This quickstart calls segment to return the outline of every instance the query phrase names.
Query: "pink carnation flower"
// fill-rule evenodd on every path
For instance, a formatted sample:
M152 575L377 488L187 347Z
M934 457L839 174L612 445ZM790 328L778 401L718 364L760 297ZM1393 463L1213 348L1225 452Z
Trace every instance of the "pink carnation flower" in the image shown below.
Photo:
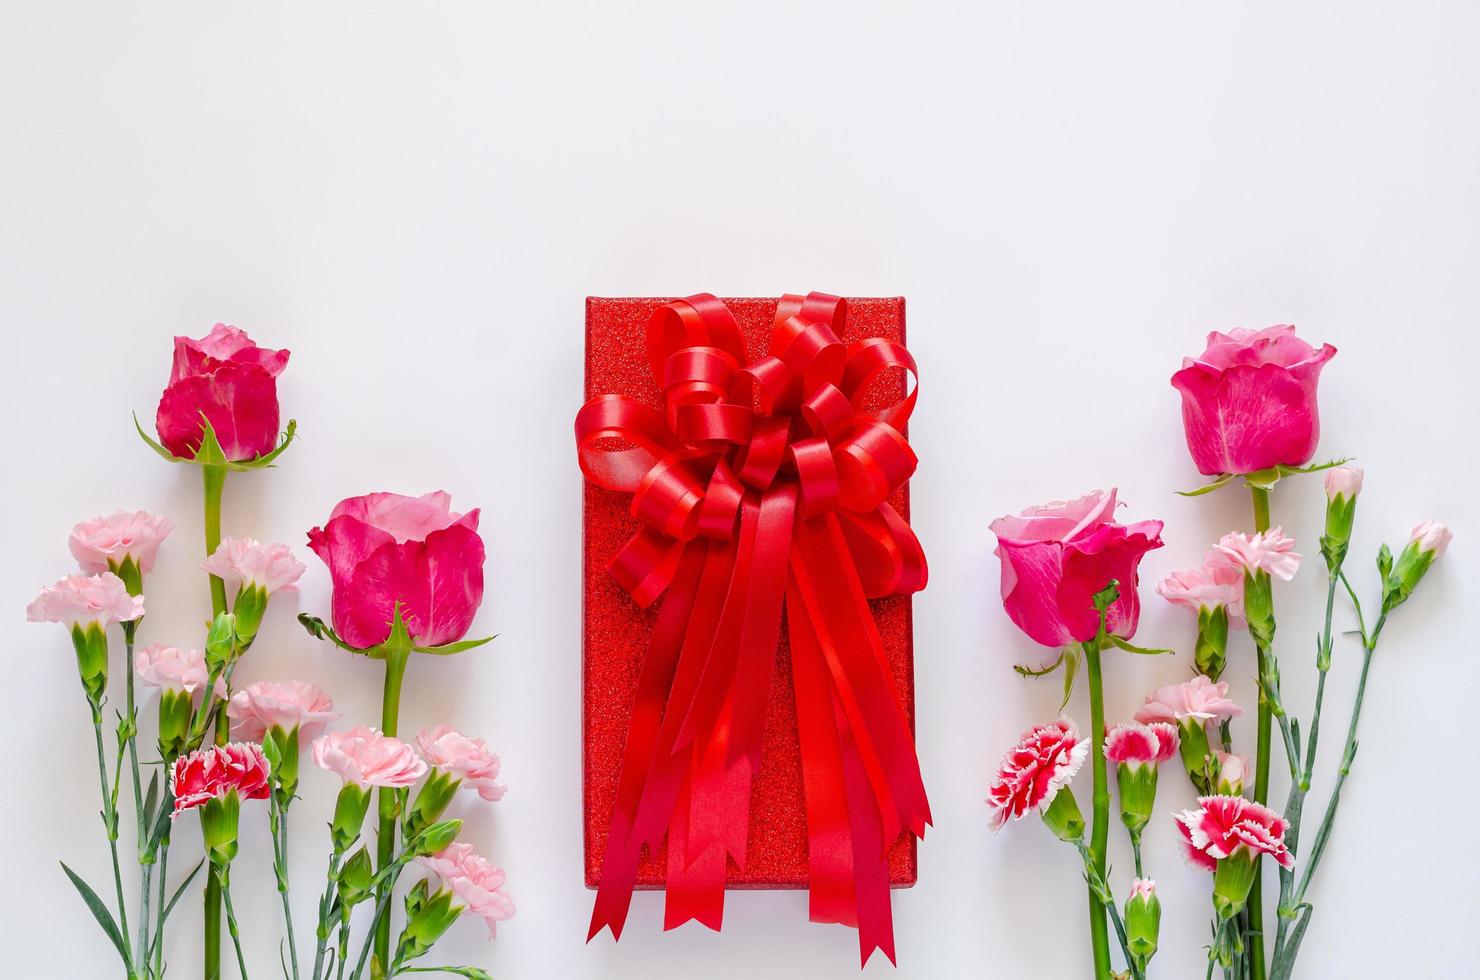
M178 648L154 642L138 649L135 654L134 668L141 682L163 690L182 691L192 695L204 688L209 679L209 669L202 653L194 649L182 651ZM215 688L216 696L225 699L227 695L227 687L223 678L218 677Z
M1134 878L1129 900L1133 901L1138 898L1148 902L1156 897L1156 882L1150 879Z
M392 787L407 787L419 780L427 771L427 765L408 744L369 727L359 726L343 732L330 732L319 737L312 743L311 756L317 765L362 788L371 786Z
M1105 738L1105 754L1108 761L1113 764L1137 767L1149 764L1158 765L1173 757L1178 751L1180 740L1179 732L1176 726L1167 722L1155 722L1150 724L1134 723L1120 724L1110 729Z
M27 607L27 620L35 622L59 622L69 627L96 624L105 627L117 623L136 620L144 616L144 600L142 596L130 596L122 579L110 571L98 574L69 576L46 588Z
M1089 743L1080 737L1072 721L1061 719L1056 722L1035 727L1024 734L1017 744L1003 756L996 779L990 788L987 803L993 810L993 830L998 830L1010 820L1020 819L1032 809L1046 810L1060 789L1071 781L1088 754Z
M1198 799L1199 809L1178 812L1175 817L1184 842L1186 854L1190 862L1209 871L1215 871L1219 861L1232 856L1241 849L1260 854L1268 854L1283 868L1293 868L1294 858L1283 843L1287 824L1280 816L1267 807L1238 796L1205 796Z
M1333 499L1338 495L1343 496L1349 500L1357 497L1363 487L1364 471L1356 467L1339 466L1327 470L1324 479L1324 486L1328 499Z
M110 515L95 517L75 525L68 540L69 549L84 572L99 573L116 570L130 556L143 574L152 570L160 545L173 529L173 524L168 518L141 511L130 513L119 510Z
M476 790L486 802L496 802L506 793L506 787L496 781L500 770L500 758L488 750L483 739L465 737L446 724L420 731L416 741L422 755L431 766L448 773L461 780L463 785Z
M200 567L221 579L260 586L269 594L296 589L296 583L307 567L295 558L286 544L276 543L263 544L249 537L241 538L223 538L217 549Z
M270 728L279 727L286 733L298 728L300 744L313 739L321 733L327 724L339 718L330 696L311 683L296 680L283 683L258 681L233 694L226 711L232 722L232 733L235 738L260 742Z
M1209 563L1199 568L1173 573L1156 586L1156 592L1169 602L1197 614L1204 608L1211 609L1221 606L1226 608L1230 627L1241 628L1245 626L1243 606L1243 574L1230 566Z
M1197 675L1185 682L1161 687L1146 697L1144 705L1135 714L1135 720L1144 724L1163 722L1177 724L1190 719L1199 723L1220 722L1242 715L1242 709L1227 697L1228 683L1212 681L1204 675Z
M1279 526L1269 530L1252 535L1236 532L1226 533L1208 554L1206 564L1212 567L1228 567L1250 575L1262 571L1287 582L1294 578L1302 557L1293 551L1294 539L1285 535Z
M1250 782L1254 771L1250 761L1246 756L1215 750L1215 756L1218 762L1217 784L1220 792L1229 795L1240 795L1246 783Z
M491 938L496 937L496 923L513 917L515 910L513 902L502 889L505 882L504 872L479 855L467 843L455 842L436 855L419 857L416 860L435 875L454 896L457 903L486 921Z
M1427 521L1415 526L1412 530L1410 536L1410 542L1418 545L1420 551L1433 552L1435 561L1442 556L1451 542L1453 535L1448 527L1438 522Z
M260 799L268 797L270 768L260 745L238 742L198 750L176 760L172 773L172 793L175 799L173 817L234 791L243 799Z

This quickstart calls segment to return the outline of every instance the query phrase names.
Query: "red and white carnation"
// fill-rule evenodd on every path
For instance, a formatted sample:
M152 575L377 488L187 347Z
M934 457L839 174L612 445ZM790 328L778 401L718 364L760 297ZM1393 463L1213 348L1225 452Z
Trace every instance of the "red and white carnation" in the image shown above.
M172 773L172 793L175 799L173 817L234 791L243 799L263 799L269 795L270 766L260 746L254 743L236 742L198 750L176 760Z
M1106 760L1112 764L1136 767L1149 764L1158 765L1170 759L1177 753L1180 742L1180 735L1176 725L1166 722L1126 723L1115 726L1108 731L1105 741Z
M1238 796L1203 796L1198 799L1199 808L1175 813L1176 824L1183 837L1186 855L1192 864L1214 872L1219 861L1235 855L1242 849L1252 853L1269 855L1282 867L1288 869L1294 866L1294 857L1285 846L1286 821L1270 808Z
M1083 763L1089 751L1089 742L1081 738L1074 723L1065 718L1052 723L1038 726L1025 733L1015 746L1003 756L996 779L990 787L987 802L993 811L993 830L998 830L1010 820L1020 819L1033 809L1045 810L1058 792L1070 782Z

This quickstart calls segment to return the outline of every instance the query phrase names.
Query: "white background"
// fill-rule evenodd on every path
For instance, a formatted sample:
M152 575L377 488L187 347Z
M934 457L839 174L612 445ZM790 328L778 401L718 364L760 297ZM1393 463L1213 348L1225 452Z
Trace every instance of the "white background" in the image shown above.
M732 895L721 936L694 926L663 935L659 896L639 895L623 942L583 944L591 897L581 885L579 490L570 426L580 398L584 295L840 293L907 296L911 345L922 367L914 518L934 573L916 605L919 747L938 824L921 849L920 886L894 899L901 967L876 959L868 976L1074 978L1088 971L1083 891L1072 853L1032 822L990 836L981 798L999 755L1025 725L1055 716L1059 684L1018 679L1009 665L1037 655L1001 612L989 519L1033 503L1118 483L1127 519L1164 518L1167 545L1144 562L1142 643L1180 647L1178 659L1109 658L1110 718L1125 719L1149 687L1186 676L1193 623L1149 592L1163 574L1193 564L1218 533L1251 523L1242 490L1189 500L1171 493L1201 483L1185 453L1170 375L1210 329L1288 321L1341 349L1322 380L1322 457L1353 453L1368 470L1351 565L1365 597L1375 596L1370 554L1424 517L1451 522L1457 543L1386 633L1339 828L1316 887L1305 977L1454 977L1473 968L1476 874L1473 649L1462 623L1480 602L1473 546L1480 185L1475 6L1453 3L1133 3L733 4L5 3L0 18L0 326L3 330L5 687L4 926L8 977L117 976L114 958L54 863L63 857L101 887L107 879L87 718L63 631L22 622L25 602L71 567L64 540L73 521L120 506L168 513L179 525L150 580L145 640L197 645L206 608L195 470L163 464L132 434L131 410L151 421L177 332L198 336L222 319L293 352L280 397L303 434L275 471L230 479L227 532L292 542L310 565L298 604L326 615L328 575L302 541L339 498L376 489L452 491L457 506L483 506L489 587L475 630L501 637L476 655L412 665L403 728L451 719L501 752L510 793L496 808L462 801L472 841L506 867L519 913L490 945L477 922L460 922L429 962L468 961L508 978L848 978L858 971L852 932L808 924L801 892ZM1273 513L1297 534L1309 564L1278 596L1287 699L1308 711L1319 598L1320 483L1309 477L1279 487ZM1153 977L1201 977L1209 882L1176 856L1168 812L1191 796L1173 769L1147 857L1167 908ZM243 679L306 677L328 688L351 721L377 717L378 669L311 641L292 620L293 600L275 605ZM267 871L265 817L249 805L236 885L254 977L277 975L278 909ZM293 822L299 936L311 931L333 778L310 770ZM1346 721L1358 650L1339 645L1314 808L1324 799ZM197 973L199 901L183 903L168 950L174 977ZM1238 698L1253 704L1251 652L1240 635L1230 669ZM1115 890L1129 887L1123 835L1116 829ZM1087 723L1082 690L1069 709Z

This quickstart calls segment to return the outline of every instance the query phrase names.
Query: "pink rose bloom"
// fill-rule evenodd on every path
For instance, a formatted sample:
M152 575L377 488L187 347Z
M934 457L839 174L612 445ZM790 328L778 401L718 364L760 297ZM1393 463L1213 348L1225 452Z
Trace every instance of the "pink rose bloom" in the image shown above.
M1188 720L1203 724L1212 721L1219 723L1241 715L1243 710L1227 697L1228 683L1212 681L1204 675L1197 675L1185 682L1161 687L1146 697L1144 705L1135 714L1135 720L1143 724L1165 723L1178 724Z
M192 695L204 688L209 679L209 669L200 650L183 650L154 642L136 650L134 668L141 682L163 690L182 691ZM224 699L228 696L224 678L218 678L215 688L216 696Z
M1325 492L1328 498L1334 498L1339 495L1343 496L1349 500L1354 498L1360 493L1363 484L1364 472L1361 468L1341 466L1327 470L1324 479Z
M1283 868L1293 868L1294 858L1284 843L1286 823L1280 816L1267 807L1237 796L1205 796L1198 799L1199 809L1178 812L1174 817L1182 835L1186 854L1190 862L1209 871L1215 871L1219 861L1232 856L1241 849L1258 854L1268 854Z
M361 649L377 646L388 637L397 601L411 636L419 646L438 646L459 640L467 633L483 595L484 544L477 532L479 511L459 515L450 510L450 495L438 491L417 498L380 492L339 502L325 526L308 531L310 548L328 565L333 581L332 617L335 630L348 645Z
M256 682L238 691L232 696L227 708L228 717L232 720L232 735L237 739L260 742L271 728L279 727L286 733L298 728L300 744L316 738L329 723L340 717L328 695L313 684L301 681L282 682Z
M405 788L418 781L427 772L427 764L418 756L410 745L365 726L359 726L343 732L328 732L312 742L311 757L317 765L362 788L373 786Z
M1453 535L1448 527L1437 522L1427 521L1415 526L1412 530L1410 536L1410 542L1417 545L1421 552L1432 552L1435 561L1444 554L1452 539Z
M260 586L269 594L296 589L296 583L307 567L295 558L286 544L276 543L263 544L250 537L238 538L223 538L217 549L201 566L203 570L224 580Z
M453 893L455 902L486 920L491 938L496 937L496 923L513 917L515 909L511 899L502 891L505 880L504 872L479 855L467 843L455 842L436 855L418 857L416 861L436 875L444 887Z
M1245 474L1279 465L1300 466L1314 455L1319 435L1317 385L1322 368L1336 353L1336 348L1325 344L1318 351L1296 336L1294 326L1282 325L1259 330L1235 329L1229 335L1216 331L1209 333L1205 352L1198 358L1184 358L1182 368L1171 377L1171 384L1182 393L1183 422L1187 443L1197 469L1204 474Z
M203 435L202 414L208 420L228 460L249 461L274 449L279 436L279 406L275 380L288 363L289 351L260 348L241 329L217 323L207 336L198 340L176 336L172 373L160 401L156 422L160 442L178 457L193 458L199 449Z
M27 607L27 620L34 622L59 622L70 628L80 625L84 627L95 623L105 628L112 624L137 620L144 615L144 600L142 596L131 596L122 580L110 571L98 574L69 576L44 589Z
M1016 745L1003 756L996 779L990 787L987 802L992 811L992 828L997 831L1010 820L1020 819L1033 809L1046 810L1060 789L1068 785L1083 763L1089 751L1089 741L1080 738L1073 721L1062 719L1054 723L1038 726L1025 733Z
M117 570L130 556L143 574L152 570L160 545L173 529L173 524L167 517L152 515L144 511L128 512L119 510L110 515L92 518L74 526L68 541L70 551L85 573L99 573Z
M1180 742L1180 735L1176 725L1166 722L1154 722L1149 724L1127 723L1118 725L1110 729L1106 736L1104 746L1106 758L1111 764L1138 767L1146 765L1159 765L1177 754Z
M496 802L506 793L506 787L496 781L500 770L500 758L488 750L484 740L462 735L446 724L420 731L416 741L423 757L433 767L448 773L461 780L464 786L475 789L486 802Z
M175 799L173 817L234 791L243 799L263 799L269 795L270 767L259 744L237 742L200 749L176 760L172 772L172 792Z
M1251 536L1240 532L1231 532L1223 536L1208 554L1206 562L1209 567L1224 567L1252 575L1262 571L1282 580L1291 581L1298 570L1301 556L1293 551L1294 539L1285 535L1281 527L1275 527Z
M1241 572L1226 565L1211 563L1198 568L1173 573L1156 586L1156 592L1169 602L1197 614L1204 608L1212 610L1220 606L1226 607L1230 627L1242 628L1246 625L1243 607L1243 576Z
M989 527L999 540L996 552L1002 563L1001 590L1003 604L1013 622L1038 643L1052 648L1094 639L1100 619L1092 598L1113 579L1119 582L1119 597L1107 610L1108 632L1127 639L1134 634L1139 616L1138 565L1146 552L1161 546L1161 521L1144 521L1127 526L1113 522L1117 491L1096 491L1068 503L1056 502L997 519Z

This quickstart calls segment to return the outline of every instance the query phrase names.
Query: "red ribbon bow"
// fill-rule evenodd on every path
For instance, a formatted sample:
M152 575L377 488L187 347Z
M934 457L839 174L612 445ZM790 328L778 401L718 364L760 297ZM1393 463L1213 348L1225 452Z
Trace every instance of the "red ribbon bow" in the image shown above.
M718 930L722 917L727 855L744 868L751 786L759 764L767 700L784 607L791 646L808 828L810 918L858 927L863 963L876 947L895 960L886 851L904 830L922 838L930 816L910 730L867 599L923 589L927 563L914 532L886 500L912 474L917 461L903 433L916 399L915 387L881 409L875 382L917 369L905 346L879 338L841 343L847 303L836 296L784 296L778 304L770 352L747 365L742 334L725 303L706 293L670 303L655 311L648 325L649 364L664 394L666 412L614 394L595 398L581 407L575 425L581 467L589 481L632 496L631 512L644 526L609 563L610 573L644 607L666 592L641 670L588 940L606 926L621 937L644 844L655 853L668 837L666 929L694 919Z

